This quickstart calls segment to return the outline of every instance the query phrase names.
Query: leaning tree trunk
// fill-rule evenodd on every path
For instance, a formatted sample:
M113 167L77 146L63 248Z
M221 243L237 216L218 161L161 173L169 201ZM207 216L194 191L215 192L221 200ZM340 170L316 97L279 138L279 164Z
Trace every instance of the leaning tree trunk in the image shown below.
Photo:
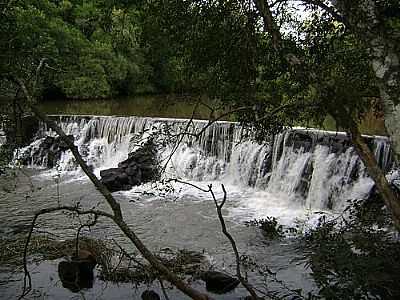
M384 46L385 45L381 38L376 38L376 46L372 49L374 56L372 64L379 83L380 94L384 111L386 129L390 137L392 144L392 148L397 162L400 162L400 94L398 90L400 86L399 73L399 55L395 52L393 48L388 45Z
M376 0L361 0L352 2L345 0L330 1L344 18L346 26L368 48L371 58L371 64L378 82L385 120L385 126L390 137L396 161L400 163L400 54L400 30L395 24L391 26L389 20L398 20L393 17L389 18L387 15L388 11L393 11L400 10L400 5L392 5L381 3L379 8Z
M382 18L378 18L374 0L361 0L356 3L345 0L332 1L337 11L341 13L340 18L334 11L334 16L340 21L345 23L369 48L371 53L371 62L376 76L378 80L384 108L385 116L385 123L393 145L393 150L397 158L399 158L400 152L400 105L399 92L392 88L399 86L399 58L395 50L400 47L395 43L391 43L386 33L382 32L382 27L379 23ZM349 125L348 131L350 139L355 148L367 169L368 173L374 181L378 190L382 197L392 216L395 227L400 231L400 199L398 199L388 183L384 173L379 167L375 158L371 151L363 140L356 124ZM276 27L272 15L268 0L253 0L255 5L263 19L266 29L272 37L274 42L281 42L281 37L280 32ZM303 0L304 3L318 5L323 9L331 13L331 9L325 5L323 1ZM354 4L355 6L349 8L349 4Z
M374 156L363 139L356 125L355 125L348 129L348 134L351 141L364 164L370 176L374 181L377 189L380 193L382 197L392 216L393 222L397 230L400 231L400 200L395 194L386 178L384 173L377 163L377 162Z
M133 230L127 225L123 217L120 205L107 188L95 175L90 169L80 154L73 141L71 141L61 128L53 121L51 120L35 106L35 102L24 83L21 79L16 78L16 82L21 88L24 93L28 105L37 118L43 122L58 134L62 140L66 143L69 149L72 153L77 162L96 188L102 195L112 210L113 214L108 215L131 242L132 242L142 255L151 265L155 269L161 274L171 283L182 292L191 298L197 300L208 300L212 299L208 295L201 292L192 287L184 281L163 264L143 243Z

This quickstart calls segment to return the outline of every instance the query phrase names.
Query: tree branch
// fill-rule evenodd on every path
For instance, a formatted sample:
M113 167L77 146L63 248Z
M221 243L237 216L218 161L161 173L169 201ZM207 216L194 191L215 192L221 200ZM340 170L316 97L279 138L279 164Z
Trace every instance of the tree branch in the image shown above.
M273 45L275 50L278 50L282 40L282 36L276 23L269 5L267 1L265 0L253 0L264 22L264 30L270 33L270 34L272 38Z
M318 0L301 0L303 3L317 6L332 16L333 18L342 23L347 27L349 27L349 24L346 18L342 15L333 7L328 5L322 1Z
M76 236L75 251L75 256L78 257L79 257L79 238L81 230L85 227L88 227L89 229L96 224L98 219L98 215L96 214L94 214L94 219L90 221L87 223L83 224L78 228Z
M400 200L395 194L386 178L384 173L377 163L375 158L368 146L363 139L361 133L360 133L356 124L354 124L347 129L347 133L350 139L362 161L367 169L368 173L375 183L377 189L382 196L383 199L392 216L393 223L398 231L400 231Z
M221 226L223 234L227 237L230 242L235 256L236 266L236 274L238 278L241 283L247 290L250 294L253 300L260 299L250 283L243 277L241 273L240 262L240 258L236 243L234 239L231 234L227 230L226 225L222 213L222 209L226 201L227 197L227 193L224 185L222 183L221 186L224 196L223 194L223 199L219 204L218 202L212 188L211 184L207 187L209 187L209 191L214 201Z
M77 213L79 215L83 215L92 214L96 216L102 216L110 218L114 218L111 214L98 210L80 210L78 206L59 206L55 207L52 207L39 210L35 212L31 223L30 230L27 237L24 248L23 258L24 280L23 291L18 299L24 298L32 289L32 283L30 274L27 265L27 259L28 249L34 228L37 220L41 215L46 214L52 213L58 211L65 210Z
M227 199L227 193L224 185L221 183L221 187L224 194L223 199L219 204L211 185L212 184L208 185L208 190L201 187L188 182L182 181L178 179L172 179L169 181L172 181L191 186L203 192L210 193L211 195L217 210L217 214L220 222L223 234L227 237L230 243L233 250L235 256L236 268L236 275L240 282L246 289L250 294L253 300L259 299L254 289L250 283L243 277L241 273L240 262L240 256L234 239L231 234L227 230L226 225L222 213L222 209Z
M135 246L143 256L152 266L165 276L165 278L185 294L195 300L205 300L212 299L207 295L202 293L191 287L180 279L165 266L162 263L143 243L135 233L126 223L123 219L121 209L119 204L102 182L95 176L83 159L74 143L55 122L51 120L33 105L33 99L22 79L16 78L16 82L21 86L30 108L37 118L38 118L50 128L55 131L66 144L71 151L76 160L82 169L105 199L113 211L113 215L103 213L102 215L111 218L114 222Z

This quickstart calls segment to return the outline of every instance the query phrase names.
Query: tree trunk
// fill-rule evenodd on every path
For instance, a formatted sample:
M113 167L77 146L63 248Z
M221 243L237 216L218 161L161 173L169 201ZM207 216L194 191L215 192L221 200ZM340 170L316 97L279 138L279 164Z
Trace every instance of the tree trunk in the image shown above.
M363 0L355 4L356 6L349 10L348 7L349 1L345 0L339 0L337 1L332 1L340 15L335 12L333 14L338 20L345 23L354 34L369 47L371 55L371 63L378 81L385 114L385 124L393 145L392 149L398 160L400 156L400 98L399 91L393 88L400 86L399 72L399 57L396 51L398 48L396 42L392 42L386 33L381 30L386 27L379 23L382 17L378 18L374 0ZM384 173L379 167L371 151L363 140L356 124L352 122L354 125L349 126L348 133L351 141L363 162L392 215L394 225L400 232L400 199L398 199L388 183ZM280 34L271 18L272 14L267 0L253 0L274 42L280 42ZM305 3L313 3L332 14L332 10L320 1L302 0Z
M384 110L385 122L385 126L392 143L392 148L395 155L395 159L398 163L400 160L400 96L398 92L392 91L395 87L400 87L399 72L399 57L389 46L385 46L383 41L381 41L379 45L373 48L374 55L374 59L372 63L376 76L379 82L379 88ZM382 40L380 38L376 40Z
M359 40L363 42L370 52L371 58L371 65L375 73L377 79L385 117L385 126L392 142L392 149L395 155L396 162L400 162L400 60L400 30L387 24L388 20L384 10L378 8L375 0L366 0L355 2L350 9L348 0L339 0L332 2L344 18L349 30L357 36ZM400 8L400 7L388 7L387 9L395 10Z
M348 129L348 134L351 141L364 164L370 176L374 181L378 190L382 197L392 216L393 222L397 230L400 231L400 200L395 194L385 176L384 172L379 167L375 158L365 142L362 137L356 125Z

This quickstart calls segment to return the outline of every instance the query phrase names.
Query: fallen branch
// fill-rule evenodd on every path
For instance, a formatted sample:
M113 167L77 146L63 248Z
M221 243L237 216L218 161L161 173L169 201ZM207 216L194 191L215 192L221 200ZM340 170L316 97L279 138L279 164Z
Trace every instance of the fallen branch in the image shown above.
M158 278L160 285L162 291L164 296L165 300L169 300L169 297L167 293L164 285L162 279Z

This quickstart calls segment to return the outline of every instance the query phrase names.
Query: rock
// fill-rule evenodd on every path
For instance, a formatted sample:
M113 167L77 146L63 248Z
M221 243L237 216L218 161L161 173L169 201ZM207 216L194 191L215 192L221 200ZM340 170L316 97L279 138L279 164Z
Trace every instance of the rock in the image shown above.
M156 155L156 148L154 142L150 139L140 148L129 154L127 159L119 163L117 168L106 169L100 172L101 180L111 192L123 190L127 190L133 187L153 180L158 178L158 163Z
M53 168L57 163L60 159L63 152L69 148L66 142L63 141L60 137L56 137L46 136L40 143L39 145L32 146L26 150L26 151L19 159L23 165L28 165L32 163L36 165L40 165L49 168ZM67 137L72 141L74 141L74 138L71 134Z
M85 263L92 271L95 266L96 266L97 262L95 255L90 251L89 250L81 249L80 248L78 255L78 257L74 256L73 255L72 260Z
M54 138L49 136L46 136L45 138L39 147L39 148L44 149L48 149L52 147L50 146L52 146L54 142Z
M65 141L60 137L56 137L54 141L54 144L58 146L56 147L62 151L68 150L69 148L69 147L66 141ZM74 142L74 137L71 135L67 135L68 139L72 142Z
M237 278L232 277L224 273L216 271L207 271L202 273L200 277L206 284L206 289L211 292L219 294L223 294L233 290L234 289L235 289L240 282Z
M110 169L102 170L100 173L102 183L112 192L123 190L128 190L133 187L130 183L130 177L125 173L124 169L118 168L112 168Z
M93 271L97 263L95 256L93 253L87 250L80 249L78 256L72 256L69 261L63 261L59 263L58 268L58 273L63 286L73 292L77 292L85 288L92 288L93 284L94 276Z
M152 290L147 290L142 293L141 298L144 300L160 300L160 298L158 294Z

